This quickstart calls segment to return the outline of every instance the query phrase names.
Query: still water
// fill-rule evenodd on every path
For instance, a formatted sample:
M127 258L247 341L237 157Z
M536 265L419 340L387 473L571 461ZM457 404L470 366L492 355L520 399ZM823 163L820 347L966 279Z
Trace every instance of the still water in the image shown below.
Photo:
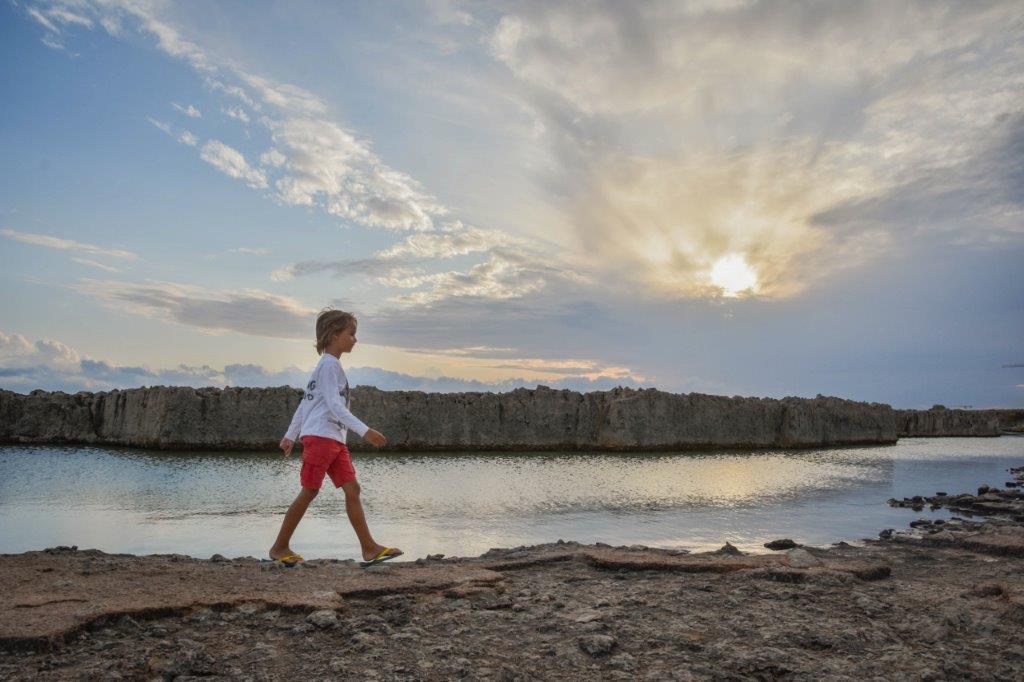
M893 446L831 448L819 450L625 454L565 453L354 454L370 526L378 542L403 548L409 559L440 552L449 556L474 556L489 549L565 539L705 550L730 542L742 549L758 551L765 541L786 536L811 546L874 537L881 528L903 527L916 516L947 516L945 511L917 513L887 506L887 498L973 490L980 484L1003 485L1008 467L1024 465L1024 437L989 439L905 439ZM272 453L175 453L103 447L0 446L0 553L13 553L63 544L116 552L263 557L276 534L282 515L298 491L299 458ZM359 549L345 515L343 494L327 484L312 505L291 544L307 557L355 558Z

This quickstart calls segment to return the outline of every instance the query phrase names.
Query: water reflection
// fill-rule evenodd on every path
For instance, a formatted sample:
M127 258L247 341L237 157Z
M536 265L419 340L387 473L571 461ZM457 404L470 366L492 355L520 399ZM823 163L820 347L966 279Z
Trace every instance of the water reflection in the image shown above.
M912 516L883 504L888 497L970 489L982 482L1001 483L1005 468L1024 460L1024 439L912 439L892 446L793 451L702 452L634 454L582 453L504 453L354 454L373 530L381 541L402 546L410 557L439 552L451 555L472 555L493 547L552 541L557 538L707 549L729 541L748 550L783 534L814 545L874 535L880 528L905 525ZM97 546L108 551L175 552L191 554L262 555L298 488L299 458L272 453L184 453L96 447L0 446L0 551L10 552L61 544ZM299 528L295 543L308 556L355 556L357 547L344 515L341 491L324 490Z

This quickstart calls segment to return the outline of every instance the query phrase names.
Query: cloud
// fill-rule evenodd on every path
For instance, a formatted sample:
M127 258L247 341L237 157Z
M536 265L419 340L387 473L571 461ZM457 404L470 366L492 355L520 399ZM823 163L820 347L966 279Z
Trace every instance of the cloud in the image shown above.
M27 12L31 18L48 31L58 34L61 32L52 21L40 11L34 8L28 8Z
M73 257L71 261L81 264L96 268L107 272L114 273L120 272L119 269L99 262L89 259L77 257Z
M202 147L200 158L227 175L234 178L243 180L250 188L267 188L267 179L265 174L262 170L250 166L243 155L233 148L217 140L211 140Z
M473 298L487 300L517 299L529 294L543 290L554 280L578 280L582 275L555 262L516 250L506 249L492 249L487 260L471 267L467 272L449 271L424 277L414 285L429 284L431 288L397 297L393 300L403 304L419 305L428 304L451 298Z
M173 133L169 124L163 121L158 120L147 116L147 120L155 127L168 135L173 136Z
M202 115L200 111L194 106L190 104L186 106L183 106L175 102L171 102L173 108L191 118L200 118Z
M458 220L446 226L442 231L412 234L389 248L380 251L375 255L382 260L389 260L401 257L419 259L449 258L476 252L484 252L495 247L509 245L513 240L508 234L494 230L486 230L470 226L464 226Z
M377 283L394 288L410 290L421 289L391 299L398 304L423 306L450 298L474 298L482 300L501 300L522 297L545 289L554 281L585 281L587 277L553 253L546 253L539 244L497 231L474 228L456 221L446 225L442 231L412 234L390 247L379 251L370 258L329 261L312 260L295 263L273 271L270 276L273 281L286 281L295 277L327 272L336 277L360 276L373 278ZM486 258L468 269L429 272L421 266L430 261L444 260L475 253L486 253Z
M115 258L125 260L136 260L139 254L121 249L113 249L67 239L35 233L27 233L5 228L0 230L0 234L10 239L24 243L60 250L67 250L85 254Z
M38 389L74 392L83 390L95 391L163 385L200 387L207 386L271 387L276 386L303 387L311 370L290 366L275 370L254 364L230 364L218 369L206 365L198 366L179 365L171 368L155 369L142 366L117 365L106 360L84 358L74 349L60 341L40 340L33 343L20 334L7 334L0 330L0 388L22 392ZM549 381L514 379L490 382L450 377L424 377L395 372L373 367L350 367L347 372L353 385L370 385L385 390L414 390L434 392L500 392L522 387L534 387L541 383L554 388L568 388L574 390L607 390L616 386L644 386L632 377L601 377L571 376Z
M270 249L263 247L256 248L252 247L239 247L228 250L230 251L228 252L255 255L265 255L270 253Z
M195 147L198 145L198 139L195 134L187 130L183 130L176 138L178 142L186 146ZM148 116L147 119L154 127L171 137L175 137L174 131L169 123Z
M60 342L52 340L39 340L33 343L20 334L7 334L0 330L0 361L6 366L20 366L34 362L45 362L60 365L76 364L81 359L75 350Z
M903 235L942 230L951 242L1005 240L1019 223L1019 201L998 198L993 191L1019 184L1019 166L996 158L1006 134L999 117L1014 119L1022 113L1024 27L1014 2L820 3L811 14L800 2L652 2L640 3L518 3L504 5L498 20L488 20L487 45L518 85L517 96L537 120L538 140L551 160L538 180L554 200L568 204L575 242L589 265L658 297L715 297L726 292L712 280L716 262L741 258L756 275L755 295L784 298L898 248L913 250Z
M58 25L77 25L92 29L93 23L88 17L77 13L66 7L58 6L52 6L46 8L28 7L26 11L29 17L46 30L41 42L46 46L55 50L67 52L73 57L77 57L77 53L70 53L61 38L62 32Z
M264 337L306 339L314 325L316 311L309 309L290 298L253 289L237 290L208 290L196 286L165 282L131 283L108 280L84 279L70 288L92 298L114 310L152 317L216 333L231 332Z
M245 164L241 153L215 141L204 146L201 158L234 177L242 178L253 188L262 189L272 185L275 198L282 203L299 206L317 206L329 214L368 227L402 230L433 230L435 218L446 214L448 209L425 191L420 183L407 174L388 166L373 152L371 144L333 119L325 103L310 91L245 70L229 60L219 58L195 41L184 36L181 30L161 15L162 4L113 0L109 2L83 2L77 4L100 20L123 28L126 19L135 22L143 32L153 35L160 50L193 66L211 90L223 92L262 112L260 120L271 133L273 145L260 156L274 163L264 164L274 171L274 178ZM188 115L199 110L173 105ZM59 3L42 2L39 7L63 6ZM233 111L240 120L244 112Z
M370 367L350 367L346 372L354 386L365 385L375 386L383 390L397 390L445 393L470 392L506 392L521 388L535 388L540 385L555 389L565 389L583 392L610 390L619 386L630 387L648 387L648 385L629 377L618 378L608 377L591 378L575 376L551 380L528 380L520 378L496 381L484 381L444 376L438 377L417 376Z
M250 123L250 117L242 107L236 106L228 106L221 109L222 112L229 117L240 121L246 124Z

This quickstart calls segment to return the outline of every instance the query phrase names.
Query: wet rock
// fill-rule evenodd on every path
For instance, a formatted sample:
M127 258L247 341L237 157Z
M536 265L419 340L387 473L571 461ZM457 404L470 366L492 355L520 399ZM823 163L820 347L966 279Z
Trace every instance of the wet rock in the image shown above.
M601 657L609 654L617 647L617 640L613 637L609 635L597 634L590 634L579 637L577 641L580 649L592 657Z
M779 550L788 550L797 547L797 543L791 539L786 538L784 539L777 539L763 544L763 546L768 549L776 551Z

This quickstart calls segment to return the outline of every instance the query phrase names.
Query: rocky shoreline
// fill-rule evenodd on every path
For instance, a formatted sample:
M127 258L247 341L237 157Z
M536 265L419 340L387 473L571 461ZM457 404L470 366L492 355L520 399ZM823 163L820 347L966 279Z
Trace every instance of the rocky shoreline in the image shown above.
M947 520L916 520L904 532L888 529L862 546L803 547L788 539L767 544L778 551L747 556L729 545L710 553L560 542L548 545L492 550L477 558L429 557L362 570L350 561L316 560L288 569L249 558L200 560L178 555L131 556L65 547L0 557L0 579L7 588L0 600L0 675L5 679L222 679L345 678L417 680L638 679L718 680L733 679L1020 679L1024 648L1019 636L1024 618L1024 469L1011 469L1013 487L979 489L978 494L938 495L889 502L899 506L945 505L964 515Z
M352 389L353 404L360 417L389 436L388 449L426 451L546 450L658 451L718 448L799 448L862 444L890 444L902 436L997 436L1003 432L1024 431L1024 410L982 411L934 409L924 411L894 410L888 405L858 402L831 397L770 399L668 393L652 389L623 389L586 393L544 388L519 389L506 393L463 393L435 394L410 391L385 391L363 386ZM275 448L303 394L294 388L220 388L156 387L93 393L32 392L26 395L0 390L0 443L96 444L179 450L267 450ZM368 448L355 437L350 439L352 449Z

